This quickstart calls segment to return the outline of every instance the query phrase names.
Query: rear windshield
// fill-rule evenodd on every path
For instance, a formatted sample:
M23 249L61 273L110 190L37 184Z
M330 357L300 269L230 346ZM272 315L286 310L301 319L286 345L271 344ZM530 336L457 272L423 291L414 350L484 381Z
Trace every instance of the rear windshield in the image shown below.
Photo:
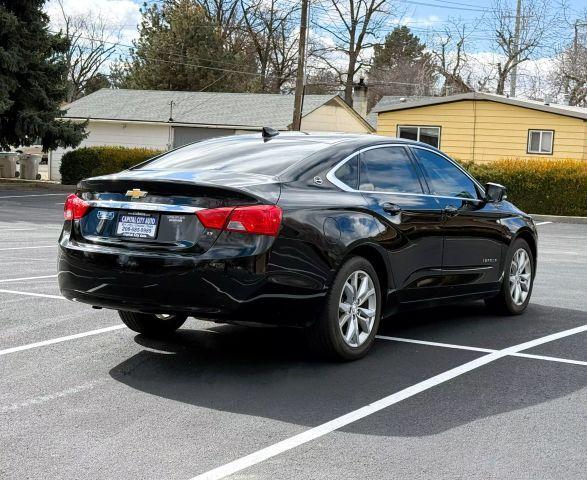
M153 170L226 170L230 171L262 174L274 176L279 174L297 162L328 146L330 142L312 141L308 139L276 138L264 141L261 136L240 136L226 137L202 141L176 149L138 167L138 169Z

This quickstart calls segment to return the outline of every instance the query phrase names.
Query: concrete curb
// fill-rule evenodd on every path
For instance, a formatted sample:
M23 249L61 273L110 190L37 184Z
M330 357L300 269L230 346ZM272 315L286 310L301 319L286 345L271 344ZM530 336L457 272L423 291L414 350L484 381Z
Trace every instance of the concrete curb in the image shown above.
M564 216L546 215L530 214L533 219L538 222L546 221L556 223L579 224L587 224L587 217L571 216Z

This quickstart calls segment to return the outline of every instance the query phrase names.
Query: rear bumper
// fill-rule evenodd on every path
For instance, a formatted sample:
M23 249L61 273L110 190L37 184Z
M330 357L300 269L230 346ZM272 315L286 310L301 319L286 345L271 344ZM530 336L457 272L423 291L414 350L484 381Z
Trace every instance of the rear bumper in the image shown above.
M327 292L324 288L300 288L280 269L273 275L270 269L270 251L257 255L226 259L211 258L215 253L212 248L206 258L180 254L134 253L112 249L96 248L91 245L74 243L65 237L61 240L59 258L59 284L62 295L71 300L105 308L153 313L182 312L198 317L217 320L289 325L307 325L313 322L316 312L320 312Z

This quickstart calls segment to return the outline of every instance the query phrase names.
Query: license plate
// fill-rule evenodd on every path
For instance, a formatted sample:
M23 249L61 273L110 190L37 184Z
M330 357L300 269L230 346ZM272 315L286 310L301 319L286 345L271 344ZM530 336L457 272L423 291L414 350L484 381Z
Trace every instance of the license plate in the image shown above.
M144 213L140 212L135 212L131 213L120 213L118 217L118 222L116 231L117 235L125 237L154 239L156 236L158 222L159 218L157 214Z

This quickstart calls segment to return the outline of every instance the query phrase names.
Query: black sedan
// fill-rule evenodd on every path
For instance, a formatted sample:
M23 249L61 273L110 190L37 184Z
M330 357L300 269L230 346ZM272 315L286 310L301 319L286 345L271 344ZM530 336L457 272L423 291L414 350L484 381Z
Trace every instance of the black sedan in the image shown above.
M532 219L506 200L505 188L496 184L481 185L448 156L426 144L386 137L361 135L281 133L267 129L261 134L211 139L170 151L121 173L82 180L65 205L65 223L59 242L59 286L64 297L100 308L117 309L127 327L149 336L162 336L179 328L189 316L223 322L258 323L305 327L311 344L323 354L336 359L357 359L366 353L372 344L381 319L403 309L431 306L468 299L484 299L489 307L505 314L521 314L529 304L536 267L537 233Z

